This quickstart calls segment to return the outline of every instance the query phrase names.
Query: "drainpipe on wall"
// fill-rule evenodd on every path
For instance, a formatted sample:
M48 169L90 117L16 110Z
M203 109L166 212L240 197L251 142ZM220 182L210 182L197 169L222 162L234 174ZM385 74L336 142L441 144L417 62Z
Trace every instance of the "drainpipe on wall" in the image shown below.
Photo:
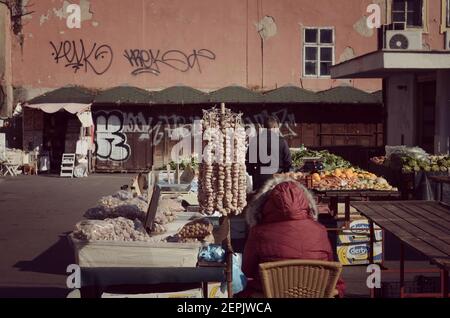
M13 108L13 94L12 81L11 44L11 31L10 12L6 5L0 3L0 117L12 117Z

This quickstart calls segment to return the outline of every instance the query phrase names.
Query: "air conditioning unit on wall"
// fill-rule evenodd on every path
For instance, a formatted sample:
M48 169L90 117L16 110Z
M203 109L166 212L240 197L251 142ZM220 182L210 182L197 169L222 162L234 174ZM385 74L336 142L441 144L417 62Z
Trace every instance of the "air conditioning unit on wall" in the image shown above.
M422 30L386 30L385 37L386 40L385 45L385 49L390 50L423 50L422 41Z
M445 36L445 49L450 51L450 31L446 31Z

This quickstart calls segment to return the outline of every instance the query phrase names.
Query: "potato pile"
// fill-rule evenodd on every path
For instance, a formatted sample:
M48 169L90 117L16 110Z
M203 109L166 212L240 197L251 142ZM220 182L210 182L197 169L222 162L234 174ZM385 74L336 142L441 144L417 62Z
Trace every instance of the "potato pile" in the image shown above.
M187 224L179 231L177 235L181 241L192 240L192 239L196 240L201 241L212 234L213 229L213 225L206 219L200 219L194 221Z
M202 213L210 215L218 211L224 216L241 214L247 203L246 192L246 168L245 164L246 150L246 133L242 123L242 114L236 114L223 106L220 110L214 108L204 112L203 117L204 156L202 162L199 166L199 186L198 197Z

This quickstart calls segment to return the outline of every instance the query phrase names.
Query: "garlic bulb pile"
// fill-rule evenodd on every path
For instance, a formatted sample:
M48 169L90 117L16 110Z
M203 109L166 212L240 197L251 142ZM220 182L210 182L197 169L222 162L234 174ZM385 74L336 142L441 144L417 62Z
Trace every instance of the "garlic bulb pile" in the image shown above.
M133 197L131 193L124 191L120 191L113 195L102 197L99 201L97 207L89 209L84 215L87 219L93 219L102 220L108 218L124 217L131 220L138 219L144 222L147 211L148 204L144 197L139 196Z
M202 124L203 132L204 153L202 162L199 167L199 189L198 196L201 209L201 212L210 215L217 211L224 216L241 214L246 205L246 168L245 164L246 150L246 133L242 123L242 114L238 114L234 113L229 109L222 107L221 111L215 108L204 112Z
M95 220L87 220L79 222L75 227L74 234L75 238L85 241L128 241L126 242L135 241L152 241L151 237L146 232L142 223L138 220L131 220L120 217L115 219Z

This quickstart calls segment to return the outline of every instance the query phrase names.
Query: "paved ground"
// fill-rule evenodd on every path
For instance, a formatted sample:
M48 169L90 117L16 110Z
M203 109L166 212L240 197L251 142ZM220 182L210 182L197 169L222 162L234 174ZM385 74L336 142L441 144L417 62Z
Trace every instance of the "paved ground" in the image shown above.
M0 296L59 297L65 297L68 292L65 286L65 271L68 264L74 263L72 252L65 236L82 217L84 211L93 206L100 197L112 193L128 182L131 177L127 175L96 175L82 179L64 179L48 176L20 176L16 178L0 178L0 247L1 254L0 269Z
M62 179L58 177L44 176L22 176L15 178L0 178L0 223L1 227L0 236L0 297L65 297L68 292L65 286L66 275L65 270L68 264L74 263L72 251L65 236L82 217L84 211L93 206L101 196L113 193L130 180L130 175L112 174L114 175L94 175L84 179ZM347 295L353 297L368 297L368 290L365 284L367 275L364 266L351 266L344 269L344 277L347 287ZM398 243L392 238L387 237L386 245L388 249L386 255L388 261L387 265L391 268L397 267L397 260ZM407 253L412 261L408 263L408 268L429 267L428 263L421 260L417 254ZM398 274L393 275L383 275L382 281L398 281ZM415 274L407 277L410 282L414 280Z

